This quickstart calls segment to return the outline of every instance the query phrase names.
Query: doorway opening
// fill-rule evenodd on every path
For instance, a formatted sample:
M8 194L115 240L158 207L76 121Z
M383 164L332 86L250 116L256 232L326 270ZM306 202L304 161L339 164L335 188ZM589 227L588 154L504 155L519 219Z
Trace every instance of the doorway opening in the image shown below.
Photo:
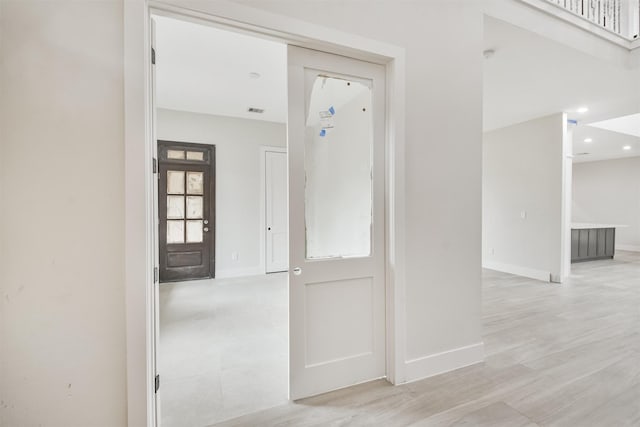
M615 267L617 252L624 258L624 251L640 247L638 193L626 184L637 181L637 158L640 153L640 131L629 125L640 121L640 88L636 70L625 61L608 57L608 49L596 49L589 53L584 49L590 45L577 40L568 42L575 28L569 26L556 35L543 37L531 26L511 23L487 14L484 19L484 133L483 156L483 266L488 269L547 282L572 284L572 280L588 269L581 263L592 261ZM582 83L598 79L609 82L606 87ZM555 73L540 75L535 70L552 68Z
M154 16L155 38L155 125L158 165L158 249L159 267L157 367L161 386L158 391L158 422L162 427L181 426L202 427L285 403L288 399L288 257L286 128L287 112L286 87L286 45L171 17Z
M228 358L216 353L224 337L216 337L206 322L213 319L226 334L247 318L266 313L267 299L259 293L269 288L263 284L245 293L259 301L244 317L232 308L241 298L237 294L227 298L205 293L213 286L236 291L252 277L282 278L284 301L284 330L277 348L285 348L283 384L287 399L299 399L384 377L397 382L396 369L401 360L394 357L399 344L393 339L395 309L386 303L399 289L386 287L397 283L399 258L394 222L385 220L387 212L403 211L392 202L399 187L394 175L401 160L388 161L385 154L396 141L401 123L387 133L386 127L391 123L386 89L388 66L379 64L390 60L373 57L373 62L284 44L286 37L278 39L285 50L284 62L286 87L279 100L286 102L286 162L276 160L283 149L281 144L260 144L265 156L244 155L238 164L223 159L224 144L253 130L247 122L233 128L210 116L225 116L222 112L196 110L219 96L211 96L211 75L221 94L239 95L242 90L228 90L234 81L206 71L205 57L215 49L210 45L201 50L192 27L181 36L163 37L167 21L264 41L262 38L215 28L200 20L184 21L172 14L154 17L152 22L151 123L155 139L215 146L215 279L166 283L154 288L156 322L152 367L162 378L153 403L159 424L208 425L278 404L264 405L263 397L278 395L270 392L249 397L245 388L257 384L251 370L257 367L263 375L274 370L258 366L269 358L260 344L251 348L252 339L260 340L265 334L250 334L243 339L234 333L236 349ZM263 179L256 192L264 191L259 198L259 267L247 268L232 264L247 259L239 252L231 251L230 261L224 255L223 226L223 168L228 165L234 173L226 182L245 183L238 169L247 165ZM240 352L246 353L249 370L236 377L235 406L249 406L232 415L222 413L234 399L223 399L220 375L223 363L241 364ZM277 249L273 215L275 200L288 201L287 217L288 264L276 263L284 251ZM239 54L240 47L220 42L230 56L216 55L214 61L227 67ZM205 413L188 406L196 403L214 410L216 419L199 419ZM264 116L261 126L265 126L268 109L254 106L244 112ZM203 383L202 374L218 375L217 388ZM206 98L205 104L180 103L180 98ZM167 377L167 372L181 365L183 377ZM254 70L245 74L252 80L260 80L264 74ZM167 398L168 381L173 381L174 398ZM251 192L230 192L231 201ZM273 326L262 317L257 328ZM225 326L223 314L237 317ZM287 175L274 171L285 162ZM290 267L288 272L266 273L267 269L278 270ZM180 358L188 354L196 359L181 363ZM169 61L170 46L179 60ZM285 181L286 191L271 188ZM402 57L401 52L391 49L391 58ZM180 65L162 70L162 63ZM264 135L254 136L249 141L265 140ZM386 270L391 264L397 267L393 273ZM274 264L267 267L267 254ZM241 144L227 144L233 150ZM174 419L167 419L173 408ZM403 96L394 99L394 107ZM251 156L258 164L246 160ZM225 260L231 267L223 269ZM238 379L246 380L243 388ZM275 199L268 203L269 193Z
M382 122L385 128L382 141L386 155L383 161L384 177L384 218L378 218L374 223L384 229L384 248L375 252L383 254L386 298L385 316L386 379L395 384L406 381L405 352L405 191L404 168L405 138L404 109L406 96L405 83L406 55L402 47L347 33L337 34L321 26L310 27L297 19L284 17L274 20L272 14L223 4L203 3L192 9L186 9L170 0L147 8L125 7L125 58L125 101L127 162L126 177L128 199L126 221L128 230L144 229L139 233L128 233L126 252L129 261L126 276L129 313L143 313L127 317L127 348L129 420L139 424L159 425L162 386L158 389L159 364L158 315L160 308L158 300L159 288L152 272L157 264L157 191L157 180L151 169L156 150L155 125L157 121L155 116L154 37L152 16L169 16L251 34L312 49L316 49L382 66L385 74L376 86L389 89L388 96L377 99L375 108L385 112ZM143 330L146 340L138 340ZM140 364L147 366L143 373L139 368ZM141 169L146 172L142 178ZM289 322L292 329L295 322Z

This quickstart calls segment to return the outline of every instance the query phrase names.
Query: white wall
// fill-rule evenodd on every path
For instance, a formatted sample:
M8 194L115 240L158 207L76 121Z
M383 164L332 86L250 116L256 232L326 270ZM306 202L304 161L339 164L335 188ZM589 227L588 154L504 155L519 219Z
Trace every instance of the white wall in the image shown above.
M1 1L2 68L0 106L2 110L2 185L7 187L2 194L2 206L21 206L3 212L0 239L4 256L0 259L3 355L0 415L3 425L122 426L126 421L125 356L124 247L122 1ZM481 359L480 283L481 203L482 13L476 0L434 0L427 2L380 1L365 9L360 2L251 1L255 6L405 47L407 52L406 75L407 288L406 299L408 380ZM41 225L46 212L58 220L53 224Z
M628 228L617 228L616 233L616 249L623 249L640 251L640 156L621 159L577 163L573 164L573 221L578 222L601 223L628 225Z
M157 139L165 140L212 144L216 146L216 277L220 278L225 277L260 274L264 273L264 242L260 240L264 225L261 221L261 179L260 174L261 146L286 146L286 128L284 124L162 109L159 109L157 115ZM233 252L238 254L237 260L232 259Z
M0 2L1 75L0 80L1 159L0 180L3 190L0 202L3 219L0 223L0 308L2 312L0 335L2 358L0 388L0 426L123 426L126 422L127 399L125 355L123 81L123 10L121 1L4 1Z
M406 168L407 222L406 357L407 379L413 379L482 359L480 309L481 237L482 61L483 19L481 2L473 0L433 0L426 2L378 1L364 6L362 2L304 2L293 0L238 0L248 5L404 47L406 51Z
M484 267L548 281L551 275L560 279L564 268L562 248L564 213L563 208L564 146L566 142L566 121L564 115L560 113L485 133L483 145L483 240L482 248L483 262Z

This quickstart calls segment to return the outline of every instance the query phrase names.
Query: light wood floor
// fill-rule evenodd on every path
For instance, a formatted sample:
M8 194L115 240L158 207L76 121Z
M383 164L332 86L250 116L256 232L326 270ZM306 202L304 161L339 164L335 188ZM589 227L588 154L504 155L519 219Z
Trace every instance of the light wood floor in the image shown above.
M540 426L601 427L640 426L640 253L619 252L614 260L574 264L572 277L567 284L555 285L485 270L483 289L485 363L479 364L417 382L395 387L381 380L277 407L222 423L216 426L503 426Z

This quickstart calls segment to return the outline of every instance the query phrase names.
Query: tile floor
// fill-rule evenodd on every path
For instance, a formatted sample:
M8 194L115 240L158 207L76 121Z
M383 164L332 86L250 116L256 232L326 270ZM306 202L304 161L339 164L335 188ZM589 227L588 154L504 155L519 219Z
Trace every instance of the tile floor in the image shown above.
M161 422L162 427L203 427L224 420L286 403L288 394L288 309L287 272L243 278L193 281L160 285L160 338L158 356L158 365L161 376L160 402Z

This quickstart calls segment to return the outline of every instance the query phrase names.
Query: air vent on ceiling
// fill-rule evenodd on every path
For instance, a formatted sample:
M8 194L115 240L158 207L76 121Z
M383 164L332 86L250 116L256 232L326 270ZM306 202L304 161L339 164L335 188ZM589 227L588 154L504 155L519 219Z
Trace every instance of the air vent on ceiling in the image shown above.
M587 155L591 154L587 152L582 152L580 153L576 153L575 156L581 156Z
M262 114L264 111L264 109L252 107L249 107L247 111L251 113L255 113Z

